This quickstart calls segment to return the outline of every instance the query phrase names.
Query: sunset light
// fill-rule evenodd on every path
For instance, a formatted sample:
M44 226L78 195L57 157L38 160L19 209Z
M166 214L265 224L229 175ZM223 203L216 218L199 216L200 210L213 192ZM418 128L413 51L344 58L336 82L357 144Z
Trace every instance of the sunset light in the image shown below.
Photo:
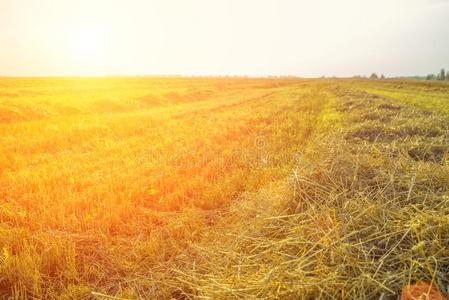
M0 299L171 300L241 300L354 299L449 300L449 0L0 0Z
M106 35L105 33L100 31L95 25L86 25L83 27L75 30L67 35L68 40L69 44L68 55L75 60L82 64L85 64L85 67L89 68L89 64L94 64L99 61L103 61L107 58L109 45L107 44Z
M350 76L382 71L387 75L423 74L440 67L440 61L447 58L449 26L445 26L449 7L444 0L344 0L340 1L328 0L311 1L299 0L220 0L216 1L200 0L148 0L113 1L101 0L58 1L42 0L2 0L0 4L0 75L89 75L93 73L109 75L149 75L168 74L191 75L243 75Z

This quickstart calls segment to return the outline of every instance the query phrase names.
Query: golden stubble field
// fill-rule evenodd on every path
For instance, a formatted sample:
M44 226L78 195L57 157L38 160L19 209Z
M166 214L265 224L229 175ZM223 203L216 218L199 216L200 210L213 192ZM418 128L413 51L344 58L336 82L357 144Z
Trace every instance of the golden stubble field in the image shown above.
M369 81L229 78L0 78L0 292L3 297L24 298L53 298L132 299L209 297L213 298L388 297L398 294L402 286L421 280L430 282L444 291L448 286L449 190L447 113L449 89L448 84L399 81Z

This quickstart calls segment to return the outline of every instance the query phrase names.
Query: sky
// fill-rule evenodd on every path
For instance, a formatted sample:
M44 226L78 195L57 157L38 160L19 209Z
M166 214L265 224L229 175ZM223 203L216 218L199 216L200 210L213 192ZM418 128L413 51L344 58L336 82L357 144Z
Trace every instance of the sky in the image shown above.
M437 72L442 68L449 69L449 0L214 0L0 0L0 75L9 76L155 75L246 75L250 76L291 75L306 77L368 75L374 72L388 76L424 75Z

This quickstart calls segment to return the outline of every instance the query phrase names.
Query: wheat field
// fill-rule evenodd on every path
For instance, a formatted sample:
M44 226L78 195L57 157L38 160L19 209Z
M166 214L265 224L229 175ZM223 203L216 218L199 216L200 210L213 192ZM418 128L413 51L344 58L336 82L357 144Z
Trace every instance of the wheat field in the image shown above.
M283 79L251 78L125 77L81 78L0 78L0 297L15 299L253 299L369 298L396 299L406 285L424 281L443 294L449 291L449 83L405 80Z

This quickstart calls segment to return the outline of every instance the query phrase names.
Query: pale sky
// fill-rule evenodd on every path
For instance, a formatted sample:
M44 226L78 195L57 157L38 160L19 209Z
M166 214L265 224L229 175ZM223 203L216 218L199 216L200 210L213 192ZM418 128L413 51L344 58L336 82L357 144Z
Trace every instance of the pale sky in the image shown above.
M441 68L449 69L449 0L213 0L0 0L0 75L23 76L56 75L154 75L158 74L205 75L238 75L263 76L267 75L332 76L369 75L372 71L390 76L436 73Z

